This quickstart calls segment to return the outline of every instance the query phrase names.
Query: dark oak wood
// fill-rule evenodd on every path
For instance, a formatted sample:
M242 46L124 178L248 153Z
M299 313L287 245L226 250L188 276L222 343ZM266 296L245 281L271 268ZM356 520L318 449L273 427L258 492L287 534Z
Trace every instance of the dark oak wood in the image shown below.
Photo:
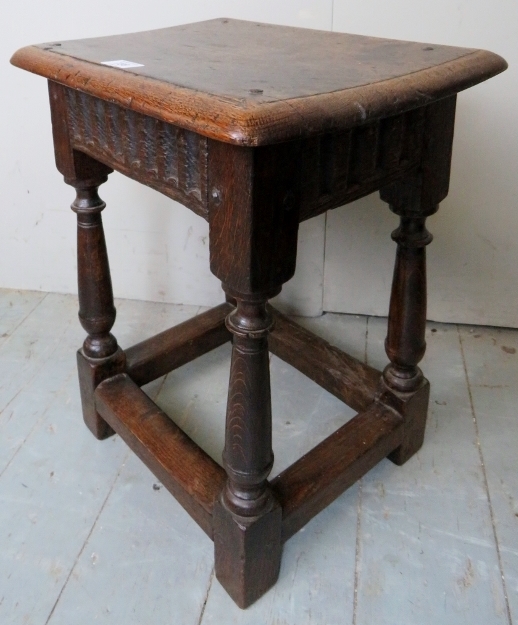
M227 290L236 299L237 307L227 318L227 326L233 336L233 344L228 397L223 462L228 478L214 517L215 547L215 570L217 578L240 607L247 607L266 592L276 581L279 573L282 548L281 543L281 510L268 485L267 478L273 465L271 404L268 343L267 336L272 324L271 314L267 308L265 295L240 294Z
M405 171L414 172L420 163L425 129L424 125L425 109L421 108L389 117L346 131L305 139L285 148L284 154L277 148L269 153L253 152L258 162L270 163L270 170L283 171L287 186L291 186L279 200L284 203L286 193L288 203L299 202L298 220L302 221L366 195L400 177ZM147 185L182 203L207 220L210 201L207 194L207 170L209 157L218 166L223 148L201 136L115 104L66 87L63 115L68 121L71 147L138 181ZM284 167L275 167L279 161L293 164L291 182ZM296 197L292 194L301 184L302 190Z
M384 372L388 385L400 391L412 391L419 386L423 375L417 365L424 355L426 347L425 339L426 317L426 268L425 245L431 241L431 236L425 228L424 218L414 218L402 217L400 226L391 236L398 244L390 304L386 351L391 363Z
M393 408L403 417L403 430L401 443L386 456L399 467L410 459L423 445L429 400L430 388L429 382L423 378L420 382L418 387L411 392L401 392L387 385L386 390L380 397L380 401Z
M217 577L238 605L245 607L257 599L276 581L280 567L281 549L281 511L266 482L273 463L268 344L267 336L271 326L271 315L266 306L267 299L278 293L284 283L294 275L295 267L300 199L300 141L254 149L210 141L208 167L210 250L211 271L223 282L225 293L237 302L237 309L227 317L227 328L234 334L226 422L224 465L229 477L215 516L215 532L220 538L215 543L215 571ZM269 548L257 551L255 535L259 530L268 538Z
M77 41L52 42L20 49L11 60L13 64L75 89L217 140L251 146L278 142L345 129L425 105L463 90L504 70L507 65L501 57L486 51L390 40L225 19L219 19L160 30ZM121 58L144 65L123 70L100 64Z
M400 216L400 226L391 235L398 245L396 256L389 311L388 330L385 346L390 362L383 372L384 384L400 399L399 408L405 419L406 436L404 444L392 453L391 459L398 464L402 464L418 451L424 440L429 388L418 365L424 355L426 347L425 338L427 293L426 276L426 255L425 248L433 238L424 225L426 218L437 211L439 203L448 194L456 102L455 96L430 105L425 110L424 126L425 130L420 170L410 177L404 177L381 190L380 195L389 205L391 210Z
M82 349L77 351L77 363L83 418L86 425L97 439L102 440L114 435L114 431L111 427L101 416L98 412L96 407L94 394L96 387L103 381L125 370L125 355L123 351L119 349L112 356L104 359L93 359L86 357Z
M113 431L96 411L93 394L96 387L102 380L123 371L125 367L125 356L118 346L115 338L110 332L116 318L108 258L101 214L106 205L98 196L98 187L105 182L112 169L81 152L74 150L71 142L67 116L66 89L58 84L49 82L49 87L56 166L63 175L66 183L74 187L76 191L76 198L70 207L77 215L77 255L79 320L88 334L77 357L79 378L84 421L96 438L103 439L112 435Z
M358 411L365 410L375 399L379 392L380 372L356 359L306 330L274 309L270 308L274 321L274 327L268 338L270 351L303 373L336 397Z
M300 141L254 149L210 141L208 170L210 247L211 270L223 282L225 292L238 306L227 318L227 327L233 335L233 344L226 423L224 462L228 480L214 517L216 576L237 604L243 607L250 605L275 583L280 569L281 547L281 511L266 482L273 463L268 341L267 336L271 326L271 315L266 306L267 299L278 293L283 283L292 278L295 268L300 199ZM269 547L259 549L261 542Z
M73 148L69 126L68 109L66 94L66 88L55 82L49 81L48 85L56 167L64 177L66 183L74 186L75 180L87 187L90 180L90 186L98 186L107 180L108 175L114 170L110 167Z
M306 139L302 142L300 170L302 171L302 192L301 196L300 221L304 220L367 195L401 177L407 172L415 171L420 165L425 132L425 107L383 118L346 131L325 134L314 138Z
M298 220L302 221L359 198L400 179L407 172L414 175L421 162L424 139L430 135L425 122L440 106L434 105L384 118L350 130L302 140L279 152L279 148L268 153L248 152L248 175L244 172L245 164L241 163L241 175L256 176L261 162L270 164L270 171L283 172L286 187L278 202L293 205L299 203ZM207 166L210 157L217 173L224 150L216 141L208 143L205 138L117 105L74 90L62 88L64 104L59 112L59 120L70 132L69 142L76 155L87 154L110 167L181 202L203 218L209 219L209 205L215 206L223 200L217 194L219 183L212 186L213 198L208 197ZM292 163L291 172L285 170L279 163ZM50 82L50 89L59 90L59 85ZM247 157L239 151L240 158L244 161ZM265 188L263 182L256 188Z
M12 64L48 77L56 166L78 195L72 206L78 216L78 274L81 323L89 335L77 355L83 411L87 425L99 439L117 431L215 542L215 575L240 607L249 606L273 585L278 577L283 542L386 455L397 464L404 464L423 444L430 387L418 366L425 350L426 294L426 245L432 240L424 224L448 192L457 93L506 69L505 60L489 52L220 19L156 31L26 47L14 54ZM111 333L115 312L98 189L114 169L171 197L209 221L210 270L223 282L227 303L122 351ZM401 220L393 236L397 246L386 347L390 363L381 375L273 310L267 303L295 273L298 223L377 190ZM225 342L233 337L223 467L212 460L138 388ZM269 360L268 348L360 413L269 483L273 460ZM120 70L102 63L122 59L141 65Z
M262 163L270 166L270 171L283 173L285 189L281 188L278 203L301 206L294 214L302 221L366 195L400 178L406 172L415 172L420 164L424 140L428 133L425 124L428 109L424 107L382 119L347 131L326 134L267 152L234 152L236 158L249 159L247 171L244 162L239 165L241 175L256 176ZM209 157L214 164L213 169L216 173L222 169L221 164L224 148L216 142L208 143L205 138L117 105L74 90L62 88L64 104L59 114L60 124L67 120L70 133L69 143L77 153L87 154L110 167L179 201L204 218L209 219L209 205L216 206L223 199L217 195L218 186L224 187L224 180L212 185L213 199L207 196L207 170ZM292 163L291 172L279 163ZM59 85L51 83L51 89L60 89ZM265 188L263 180L256 188Z
M76 179L73 183L76 188L77 196L71 207L77 214L77 247L78 271L79 321L88 334L78 359L84 421L97 438L102 439L114 434L96 412L93 403L92 393L96 385L103 379L124 369L124 355L118 347L116 339L110 332L115 320L116 312L114 307L108 259L100 211L106 206L100 199L97 193L97 185L91 186L91 181L82 182Z
M71 144L75 148L106 164L127 176L146 184L188 207L207 220L207 139L191 131L185 130L99 98L68 88L65 92L67 105L65 113L68 117Z
M283 542L287 540L363 475L398 446L403 438L403 420L399 414L381 403L376 402L336 431L275 478L270 485L283 510L282 531Z
M225 303L141 342L125 350L127 365L126 369L128 374L137 385L141 386L191 361L232 339L231 334L226 327L225 318L233 310L233 306Z
M194 443L126 374L119 374L100 384L95 391L95 398L97 409L101 415L153 472L208 535L212 538L212 516L214 504L225 483L225 471Z
M81 324L88 334L83 345L83 352L87 357L99 359L108 357L115 353L118 347L116 339L110 332L116 318L107 252L101 215L106 203L102 202L97 193L97 186L83 186L79 186L80 181L75 181L77 196L71 207L77 215L78 234L77 241L78 276L79 316Z
M282 511L279 504L272 499L271 506L259 516L236 518L225 506L223 500L217 503L214 510L214 539L216 559L216 569L218 580L239 607L247 608L269 590L278 578L280 568Z
M264 294L263 300L279 292L283 284L293 276L295 271L299 217L301 173L299 168L300 142L295 142L252 149L211 141L209 145L209 239L211 271L224 283L227 293L232 294L229 289L242 294Z
M224 465L229 477L224 495L226 506L240 516L258 516L263 509L271 506L270 494L265 483L273 465L272 434L268 341L267 337L272 321L264 302L256 302L237 299L237 308L227 316L227 326L233 336L233 341L226 422L225 448L223 454Z

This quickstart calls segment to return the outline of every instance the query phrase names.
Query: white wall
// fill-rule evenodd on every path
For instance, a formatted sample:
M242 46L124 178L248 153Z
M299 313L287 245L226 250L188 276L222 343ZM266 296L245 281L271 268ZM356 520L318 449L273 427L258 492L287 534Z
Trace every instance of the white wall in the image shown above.
M451 190L439 213L428 221L436 239L429 248L430 319L518 326L517 278L518 186L518 143L516 136L518 101L518 47L515 36L518 28L518 5L515 0L425 0L361 0L259 0L149 0L144 3L133 0L91 0L87 2L20 0L7 4L2 17L0 47L4 61L0 66L3 94L0 120L2 189L0 286L75 293L75 217L69 209L74 191L65 185L54 166L49 113L45 80L9 66L7 60L16 48L33 43L136 31L224 16L317 28L493 49L506 57L512 66L506 73L459 96ZM109 205L104 214L115 292L118 297L210 305L221 301L219 282L208 271L207 224L183 207L115 173L100 192ZM375 196L328 214L326 233L324 215L301 226L298 272L282 293L293 309L306 314L318 314L322 308L323 254L326 239L324 309L386 315L394 249L389 234L397 220Z
M223 16L330 30L332 23L332 0L246 0L211 0L146 0L90 0L84 3L66 0L20 0L6 4L2 18L0 79L3 89L0 120L2 144L0 172L3 195L0 235L2 258L0 265L0 287L76 293L75 217L69 208L75 192L64 184L54 164L46 80L8 65L7 61L16 49L29 44L145 30ZM208 272L208 224L187 209L115 172L99 193L109 206L103 213L115 294L119 297L192 304L213 305L223 300L219 281ZM297 275L285 288L281 296L286 308L310 315L320 314L322 307L322 294L325 216L302 225L299 241L300 251Z
M459 95L450 193L437 214L427 221L435 239L428 248L429 270L429 318L434 320L518 327L518 101L518 3L514 0L392 0L386 3L379 0L334 0L334 30L347 32L487 49L497 52L506 58L510 66L504 74ZM327 223L324 304L326 310L382 315L387 313L395 245L388 236L398 221L376 195L329 213Z

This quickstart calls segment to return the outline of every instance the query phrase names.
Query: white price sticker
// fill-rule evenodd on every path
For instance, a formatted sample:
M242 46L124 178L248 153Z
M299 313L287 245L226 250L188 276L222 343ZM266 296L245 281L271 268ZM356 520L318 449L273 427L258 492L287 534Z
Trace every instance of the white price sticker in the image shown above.
M142 64L133 62L125 60L116 60L110 61L101 62L101 64L113 67L125 69L130 68L141 67L145 66Z

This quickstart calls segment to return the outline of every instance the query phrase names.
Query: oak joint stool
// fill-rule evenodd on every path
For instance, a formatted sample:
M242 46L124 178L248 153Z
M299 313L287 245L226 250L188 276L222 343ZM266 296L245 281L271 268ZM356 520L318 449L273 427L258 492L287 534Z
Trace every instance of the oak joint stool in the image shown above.
M79 319L88 336L77 355L84 421L99 440L118 432L215 543L216 576L240 608L248 606L266 592L278 578L283 543L385 456L401 466L422 446L430 387L418 366L425 350L426 293L425 247L432 239L424 224L448 193L456 94L506 69L505 61L491 52L284 27L227 19L216 20L136 34L27 46L13 55L12 64L48 78L57 169L78 194L71 208L77 213L78 237ZM210 223L210 269L222 281L226 302L182 324L122 351L111 333L115 312L101 213L105 206L97 191L114 169L180 202ZM267 303L295 273L298 223L378 190L401 221L392 236L397 245L386 345L389 364L382 373L344 353L277 312ZM232 348L223 467L216 464L139 387L231 340ZM356 416L275 478L268 481L273 462L269 367L269 351L286 361L359 412Z

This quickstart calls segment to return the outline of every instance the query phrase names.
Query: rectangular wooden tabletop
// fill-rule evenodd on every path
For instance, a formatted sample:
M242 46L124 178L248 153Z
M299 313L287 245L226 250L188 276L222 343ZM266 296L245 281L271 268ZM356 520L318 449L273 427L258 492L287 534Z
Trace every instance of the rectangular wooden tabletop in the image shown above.
M152 31L82 40L53 42L22 48L12 58L13 64L71 87L220 140L250 145L271 143L347 127L400 112L455 93L505 70L506 64L502 58L487 51L384 39L280 26L222 18Z

